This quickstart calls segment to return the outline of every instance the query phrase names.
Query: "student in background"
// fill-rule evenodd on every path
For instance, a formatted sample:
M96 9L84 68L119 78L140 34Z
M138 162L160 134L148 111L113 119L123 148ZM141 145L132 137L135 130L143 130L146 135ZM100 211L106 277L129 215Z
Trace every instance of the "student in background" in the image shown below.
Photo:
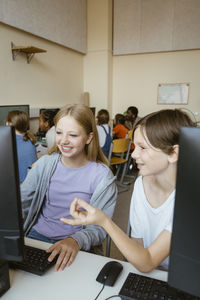
M129 130L134 130L136 124L140 119L140 117L138 117L138 111L137 107L133 106L129 106L131 107L128 107L126 114L126 118L125 125Z
M175 194L176 174L179 149L179 136L181 127L193 127L195 125L186 113L177 109L172 110L163 110L149 114L138 122L135 129L134 136L135 149L131 156L136 160L137 166L140 171L140 175L136 180L131 201L130 209L131 239L106 215L100 210L91 206L80 198L75 198L71 205L70 211L74 219L69 219L61 218L62 221L72 225L85 224L96 224L103 227L111 237L113 241L129 262L133 264L140 272L149 272L160 265L163 269L168 269L168 259L170 248Z
M105 109L101 109L98 113L96 119L97 117L97 132L98 130L99 140L100 146L105 156L108 157L111 143L112 143L112 133L111 128L108 123L109 123L110 116L109 118L109 112Z
M53 110L45 110L40 114L39 123L39 127L41 131L45 132L45 135L47 147L49 149L54 145L55 139L55 133L54 118L56 114Z
M125 138L128 133L129 130L124 126L126 118L125 117L123 114L116 114L114 120L114 126L113 131L114 135L113 138L119 138L117 139L124 138Z
M36 144L36 139L35 135L28 130L29 126L29 118L26 112L18 110L14 110L9 112L6 119L6 125L14 126L16 135L17 151L18 161L19 173L20 183L22 183L26 177L28 170L37 159L36 153L35 142Z
M70 216L69 210L71 202L77 195L86 201L112 217L116 201L117 193L115 178L107 165L107 161L100 148L95 121L93 114L89 107L80 104L61 108L55 117L56 134L54 147L49 150L49 154L43 156L37 161L29 172L24 182L21 187L21 195L23 212L25 220L24 224L25 236L54 244L46 251L51 253L48 259L52 261L57 254L58 256L55 270L63 269L71 264L79 250L91 251L93 247L101 246L106 236L104 229L98 226L79 226L73 227L62 222L60 220L64 213L66 217Z

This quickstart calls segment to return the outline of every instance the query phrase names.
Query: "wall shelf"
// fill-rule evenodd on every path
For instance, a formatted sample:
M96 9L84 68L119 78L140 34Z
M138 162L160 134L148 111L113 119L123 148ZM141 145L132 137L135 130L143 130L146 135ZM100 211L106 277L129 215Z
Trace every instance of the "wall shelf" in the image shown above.
M26 54L27 62L27 63L31 63L30 62L33 57L35 53L42 53L47 52L46 50L42 49L32 46L15 46L12 41L11 43L12 57L14 61L16 57L19 53L24 53Z

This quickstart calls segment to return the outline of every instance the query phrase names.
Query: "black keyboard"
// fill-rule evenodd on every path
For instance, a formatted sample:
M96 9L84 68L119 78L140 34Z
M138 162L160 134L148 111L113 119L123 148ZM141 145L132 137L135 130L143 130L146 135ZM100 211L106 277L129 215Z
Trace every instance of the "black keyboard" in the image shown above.
M23 261L19 262L13 261L9 261L9 267L11 268L24 270L24 271L39 275L43 275L50 267L54 265L57 259L57 257L51 262L47 261L50 254L43 250L25 245L24 248L24 256Z
M171 287L168 283L163 281L137 274L131 273L129 273L119 293L119 296L124 300L132 300L136 299L143 300L195 300L200 299L199 297L197 297L193 296Z

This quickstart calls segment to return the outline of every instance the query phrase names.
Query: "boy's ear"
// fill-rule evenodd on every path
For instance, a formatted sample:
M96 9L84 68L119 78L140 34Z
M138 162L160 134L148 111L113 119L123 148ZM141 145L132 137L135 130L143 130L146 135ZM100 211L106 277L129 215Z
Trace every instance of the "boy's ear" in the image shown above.
M178 161L179 149L179 145L174 145L173 148L173 153L170 154L168 160L169 158L169 162L172 163L176 163Z
M88 140L87 138L86 144L90 144L91 141L94 135L93 132L90 132L89 136L88 134Z

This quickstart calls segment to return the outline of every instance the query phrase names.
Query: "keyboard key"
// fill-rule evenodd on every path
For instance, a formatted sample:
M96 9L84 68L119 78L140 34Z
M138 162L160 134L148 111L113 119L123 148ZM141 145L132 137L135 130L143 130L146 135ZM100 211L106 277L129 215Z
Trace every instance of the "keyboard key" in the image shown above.
M24 260L21 262L10 261L9 263L9 267L12 268L19 269L38 275L42 275L52 266L56 263L57 257L51 262L47 261L50 254L43 250L25 245L24 248Z
M119 297L120 296L122 300L174 300L200 300L200 298L187 294L169 286L166 282L141 275L132 273L129 273L119 293Z

